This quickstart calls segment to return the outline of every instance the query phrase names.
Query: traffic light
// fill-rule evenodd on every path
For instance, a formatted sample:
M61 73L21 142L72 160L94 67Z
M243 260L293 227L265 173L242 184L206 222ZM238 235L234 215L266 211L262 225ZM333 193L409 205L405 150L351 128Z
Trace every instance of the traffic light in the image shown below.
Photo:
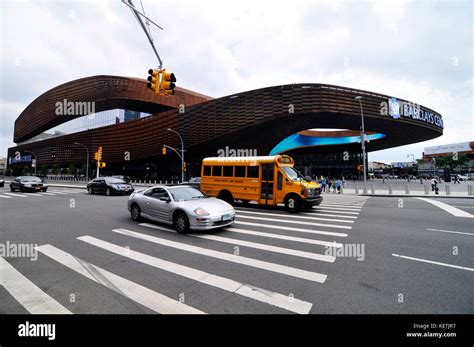
M162 148L162 155L166 155L166 148L164 145Z
M166 72L166 69L163 69L162 72L160 88L163 93L170 95L174 95L175 93L174 89L176 86L174 82L176 82L176 78L174 74L175 73L172 73Z
M149 75L147 79L148 80L147 87L148 88L152 90L153 92L158 93L159 93L161 80L160 82L160 76L161 70L153 69L149 69L148 72Z
M183 171L186 172L186 162L183 162Z
M98 162L98 168L105 168L106 167L106 163L104 162Z
M98 152L95 152L94 155L94 160L98 161Z
M101 161L102 159L102 146L99 146L97 154L97 159L95 160Z

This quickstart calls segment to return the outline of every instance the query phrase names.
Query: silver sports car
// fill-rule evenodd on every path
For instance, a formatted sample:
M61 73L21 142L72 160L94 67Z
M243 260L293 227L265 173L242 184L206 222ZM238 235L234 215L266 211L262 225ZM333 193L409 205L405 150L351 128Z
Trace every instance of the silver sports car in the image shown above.
M191 229L198 230L207 230L226 226L234 223L235 211L231 205L222 200L204 195L201 191L189 186L167 186L162 185L155 186L139 192L132 193L128 200L128 208L134 221L140 221L141 217L173 225L178 233L185 233Z

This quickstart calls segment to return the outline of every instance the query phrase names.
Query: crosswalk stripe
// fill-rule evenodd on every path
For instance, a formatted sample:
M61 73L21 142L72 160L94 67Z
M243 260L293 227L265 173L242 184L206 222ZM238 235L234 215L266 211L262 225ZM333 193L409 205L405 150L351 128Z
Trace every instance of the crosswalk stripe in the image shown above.
M302 251L286 248L268 245L259 243L236 239L223 237L216 235L209 235L187 234L189 236L206 239L214 241L232 244L252 248L273 252L295 256L310 259L322 261L327 262L334 262L336 258L332 256ZM141 223L140 225L145 227L152 228L169 232L176 233L174 230L167 228L147 223Z
M56 194L66 195L69 193L60 191L53 191L55 190L49 192Z
M323 211L318 211L314 210L310 212L300 212L300 214L305 215L311 215L313 216L318 215L332 217L344 218L353 219L358 219L358 217L357 216L347 215L329 214L328 214Z
M232 228L226 228L226 232L235 232L250 235L257 236L266 237L285 240L303 243L319 245L338 248L342 247L342 244L340 243L312 239L283 235L279 234L267 233L258 231L236 228L230 227Z
M288 230L307 233L333 236L342 237L346 237L349 235L346 233L332 232L326 231L307 229L291 227L282 226L266 224L256 223L250 222L237 221L233 224L243 225L246 225L259 227L273 229Z
M344 210L332 208L331 208L313 207L314 210L322 212L324 211L331 212L331 213L336 212L342 214L359 215L359 212L346 211Z
M0 283L29 313L36 314L71 314L71 312L43 291L6 261L4 258L0 257L0 271L1 275L0 279Z
M321 283L325 282L327 275L282 265L272 263L255 259L208 249L181 243L144 234L121 228L122 229L114 229L113 232L119 233L128 236L130 236L147 241L178 249L194 253L248 266L286 275L307 280Z
M38 197L42 197L42 195L40 195L37 193L27 193L28 195L26 196L31 197L31 196Z
M57 194L45 192L40 192L37 194L46 195L53 196Z
M474 215L471 214L467 212L452 206L444 203L437 200L430 199L417 197L416 199L422 200L431 204L447 212L456 217L459 217L474 218Z
M27 195L13 193L9 193L5 192L6 193L2 193L10 196L21 197L27 197Z
M308 314L313 304L311 303L299 300L295 298L289 301L289 297L275 292L270 292L266 290L248 285L223 277L189 267L131 250L87 235L79 237L77 239L111 252L128 258L154 267L189 279L233 293L288 310L289 311L301 314Z
M108 271L78 258L51 245L48 244L37 247L40 252L63 265L95 282L100 284L156 312L166 314L202 314L203 312L187 305L158 293L148 288L114 274Z
M295 215L291 215L291 220L292 219L296 219L317 220L328 221L337 222L350 223L354 223L354 221L344 220L326 218L314 217L308 217ZM289 218L290 216L287 214L268 213L264 212L259 212L240 210L241 209L237 210L239 214L242 213L272 216L285 218Z
M5 198L10 199L13 197L9 196L0 195L1 198Z
M290 220L284 220L272 218L258 217L249 216L237 215L236 218L238 220L242 218L247 219L258 220L267 221L271 221L280 223L284 223L297 224L304 225L319 226L331 228L350 229L353 227L349 226L332 224L328 224L311 222L306 222Z
M343 209L348 210L352 210L359 211L363 208L362 207L351 205L332 204L331 204L321 204L320 207L334 207Z

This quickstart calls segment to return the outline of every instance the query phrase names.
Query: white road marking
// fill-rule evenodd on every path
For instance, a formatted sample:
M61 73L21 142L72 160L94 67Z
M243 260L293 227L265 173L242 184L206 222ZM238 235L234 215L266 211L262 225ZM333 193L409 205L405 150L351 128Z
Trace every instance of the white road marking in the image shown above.
M48 244L37 247L40 252L63 265L95 282L100 284L156 312L166 314L202 314L203 312L158 293L150 289L128 280L92 264L75 257L51 245Z
M342 233L325 231L306 229L292 227L288 227L275 225L256 223L250 222L237 221L233 224L244 225L246 225L259 227L273 229L288 230L306 233L317 234L333 236L342 237L346 237L349 235L346 233Z
M42 195L40 195L37 193L26 193L28 197L33 197L31 196L36 197L42 197Z
M412 260L429 263L432 264L448 267L465 270L468 271L474 271L474 268L470 268L461 266L455 265L439 262L423 259L412 257L405 256L396 254L392 254L392 256Z
M302 225L319 226L331 228L349 229L353 228L350 226L331 224L327 224L311 222L307 222L284 220L272 218L257 217L238 215L236 217L237 220L240 220L241 218L246 219L269 221L281 223L298 224Z
M277 264L237 255L217 251L195 246L189 245L144 234L121 228L122 229L114 229L113 232L119 233L127 236L131 236L136 238L170 247L194 253L219 259L231 262L261 269L294 277L316 282L324 283L327 277L327 275Z
M57 195L53 193L43 192L38 192L38 194L44 195L48 195L52 196Z
M0 283L29 313L36 314L71 314L71 312L43 291L6 261L4 258L0 257Z
M346 210L337 209L333 208L326 208L317 206L312 208L319 212L338 213L342 214L359 215L359 212L350 212Z
M9 196L0 195L1 198L5 198L10 199L13 197Z
M301 212L298 214L305 215L317 216L332 217L345 218L354 219L358 219L358 217L357 216L347 215L329 214L323 211L317 211L315 210L311 212Z
M258 231L236 228L230 227L225 229L226 232L235 232L249 235L279 239L303 243L319 245L338 248L342 247L342 243L331 242L312 239L289 236L279 234L267 233Z
M359 211L363 208L361 207L360 207L352 205L331 204L322 204L318 206L321 207L325 207L336 208L340 208L346 210L350 210Z
M294 219L318 220L327 221L337 222L350 223L354 223L354 221L346 220L335 219L316 217L310 217L295 215L284 214L272 213L261 212L247 211L240 210L237 210L238 214L243 213L261 215L273 216L278 217Z
M56 194L67 195L68 193L60 191L54 191L54 190L49 192Z
M474 233L461 232L455 231L442 230L438 229L433 229L427 228L427 230L434 231L449 233L459 234L466 235L474 236Z
M308 314L313 304L293 298L291 301L288 296L251 286L223 277L165 260L135 251L89 236L83 236L76 238L80 240L114 253L171 273L211 286L233 293L275 306L300 314Z
M27 197L27 195L20 194L14 193L10 193L4 192L6 193L2 193L10 196L21 197Z
M419 198L417 197L416 199L422 200L431 204L451 214L452 215L457 217L474 218L474 216L469 213L452 206L441 202L440 201L424 198Z
M334 262L336 258L332 256L302 251L286 248L268 245L254 242L224 237L216 235L188 234L189 236L206 239L219 242L228 243L233 245L237 245L278 253L300 257L310 259L322 261L327 262ZM141 223L140 225L145 227L152 228L169 232L176 233L173 229L163 227L147 223Z

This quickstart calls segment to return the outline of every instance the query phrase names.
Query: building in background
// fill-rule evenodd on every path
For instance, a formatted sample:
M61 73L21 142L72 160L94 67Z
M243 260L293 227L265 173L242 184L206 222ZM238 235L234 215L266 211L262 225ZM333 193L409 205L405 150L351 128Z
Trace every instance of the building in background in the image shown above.
M442 176L448 176L454 174L466 175L470 177L474 176L474 141L469 142L465 142L450 144L426 147L424 149L422 162L419 163L419 171L423 174L428 174ZM451 169L441 168L437 167L436 160L442 157L447 157L452 158L455 166ZM461 165L456 165L456 158L464 155L469 159Z

